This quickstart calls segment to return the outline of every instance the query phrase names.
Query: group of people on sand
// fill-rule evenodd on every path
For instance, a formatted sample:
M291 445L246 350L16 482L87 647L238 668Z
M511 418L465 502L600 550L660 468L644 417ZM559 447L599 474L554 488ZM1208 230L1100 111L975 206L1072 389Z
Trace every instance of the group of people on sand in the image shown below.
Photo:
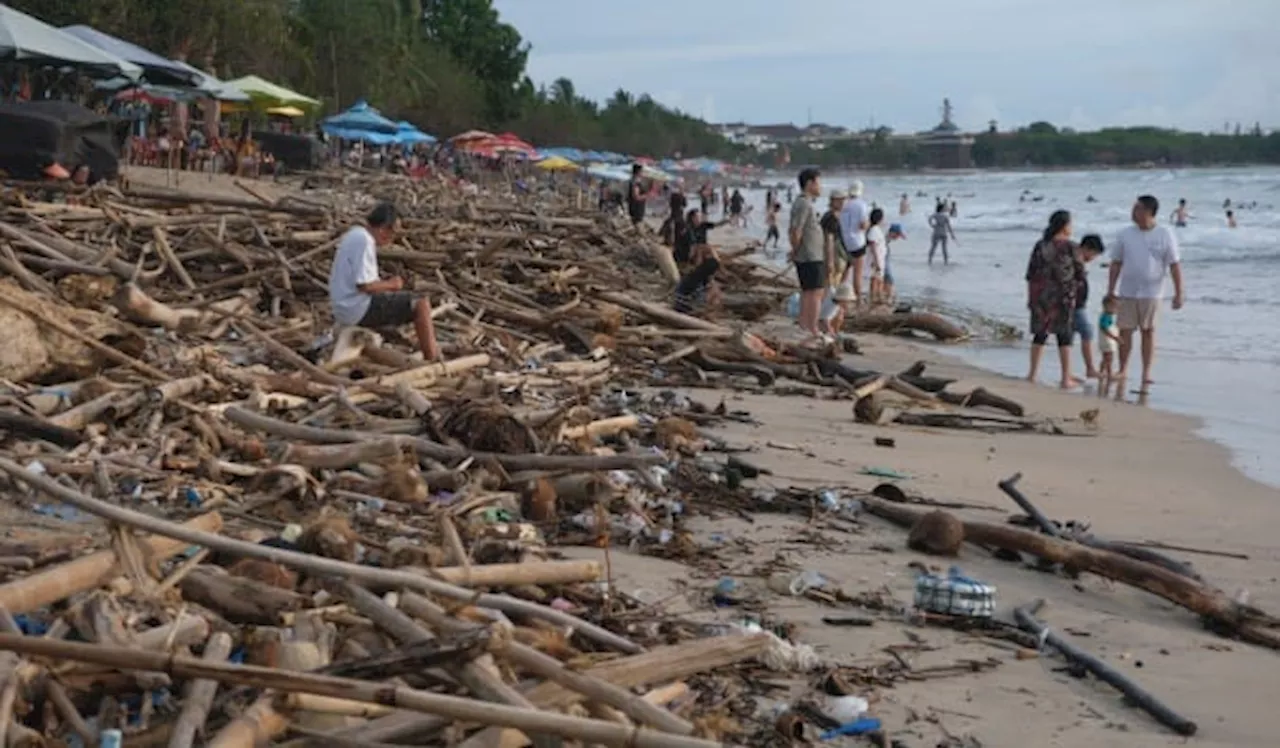
M1135 333L1140 334L1142 378L1138 395L1146 396L1152 383L1156 327L1167 278L1172 279L1174 291L1172 306L1176 311L1183 306L1184 294L1178 240L1171 229L1158 223L1159 203L1155 196L1139 196L1130 211L1133 224L1119 233L1109 252L1098 234L1085 235L1078 243L1073 240L1072 216L1067 210L1054 211L1039 241L1033 246L1026 270L1031 339L1029 381L1037 380L1045 346L1051 336L1057 341L1062 389L1075 389L1084 382L1072 374L1071 355L1076 334L1080 336L1086 377L1098 379L1098 396L1105 397L1114 384L1116 400L1122 400ZM1090 321L1087 265L1106 252L1110 260L1107 294L1102 298L1096 331ZM1100 358L1095 366L1094 340Z
M884 210L867 204L863 196L864 186L856 179L847 190L834 189L828 195L828 210L820 216L816 204L822 193L821 174L817 169L806 168L797 176L800 193L791 206L788 236L790 248L788 259L794 266L800 286L798 325L809 337L809 342L830 343L843 327L844 319L855 306L887 304L893 300L894 284L890 264L890 242L906 237L898 223L886 227Z

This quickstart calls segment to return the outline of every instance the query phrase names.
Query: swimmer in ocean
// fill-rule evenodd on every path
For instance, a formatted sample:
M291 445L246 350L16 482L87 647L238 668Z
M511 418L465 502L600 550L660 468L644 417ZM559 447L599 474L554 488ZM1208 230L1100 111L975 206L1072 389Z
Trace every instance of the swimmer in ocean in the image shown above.
M1228 228L1235 229L1237 226L1236 218L1235 218L1233 210L1228 209L1226 212L1226 219Z
M1171 217L1174 223L1177 227L1186 227L1189 216L1186 199L1184 198L1179 200L1177 208L1173 212Z

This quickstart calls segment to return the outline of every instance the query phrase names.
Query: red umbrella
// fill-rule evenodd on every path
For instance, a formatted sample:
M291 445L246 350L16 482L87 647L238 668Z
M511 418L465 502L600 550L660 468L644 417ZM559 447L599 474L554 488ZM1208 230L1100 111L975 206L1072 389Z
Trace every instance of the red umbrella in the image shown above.
M450 140L455 143L462 144L477 141L489 140L495 137L493 134L483 131L477 130L472 130L453 136Z
M530 144L509 133L483 140L474 141L462 144L460 146L471 152L489 157L506 154L514 155L521 158L536 159L538 154L535 148Z

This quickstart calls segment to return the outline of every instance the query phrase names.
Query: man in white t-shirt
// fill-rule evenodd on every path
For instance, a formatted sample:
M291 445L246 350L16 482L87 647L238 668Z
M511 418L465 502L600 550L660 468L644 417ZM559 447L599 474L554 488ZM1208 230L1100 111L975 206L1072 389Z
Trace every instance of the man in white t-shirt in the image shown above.
M840 223L845 246L847 249L852 270L852 281L855 294L855 303L860 303L862 296L862 278L864 261L867 250L866 231L869 226L870 209L863 198L863 182L855 180L850 186L847 199L840 213Z
M423 357L429 361L439 359L439 350L435 336L429 300L404 290L404 280L398 277L380 279L377 258L377 248L394 242L399 216L394 204L379 203L367 217L365 226L354 226L343 235L336 251L329 277L329 296L335 322L341 326L358 326L372 329L396 327L413 322Z
M1155 326L1167 276L1172 277L1174 289L1173 310L1181 309L1184 299L1178 242L1172 229L1156 224L1159 208L1158 200L1149 194L1138 197L1132 209L1133 226L1122 230L1110 252L1109 294L1117 297L1117 323L1121 338L1117 379L1121 380L1116 399L1123 399L1123 384L1131 351L1134 330L1140 330L1142 335L1141 351L1143 376L1140 394L1145 395L1149 390L1155 343Z

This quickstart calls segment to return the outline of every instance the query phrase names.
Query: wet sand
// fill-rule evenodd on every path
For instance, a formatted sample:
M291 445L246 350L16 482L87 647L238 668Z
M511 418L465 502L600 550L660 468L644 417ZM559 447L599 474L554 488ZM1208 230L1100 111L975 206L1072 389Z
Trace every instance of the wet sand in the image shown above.
M1023 403L1029 414L1065 418L1099 407L1096 435L1085 437L1009 434L856 424L850 401L750 395L729 396L728 406L749 411L763 426L732 425L715 433L735 445L753 448L745 457L775 474L756 483L779 486L872 488L884 480L859 473L865 467L886 467L912 476L901 487L931 498L997 506L1001 512L960 511L966 518L1000 523L1018 509L996 488L997 481L1021 471L1023 491L1050 517L1086 521L1099 536L1119 540L1147 540L1248 554L1249 560L1171 553L1194 563L1204 577L1230 594L1247 589L1252 602L1272 611L1280 610L1280 552L1274 538L1280 519L1278 493L1235 470L1224 447L1193 435L1200 423L1182 416L1029 384L967 366L941 348L871 335L860 335L865 354L853 360L859 368L895 371L923 359L933 375L959 378L955 391L979 385ZM1165 746L1185 742L1128 706L1111 687L1056 672L1064 662L1056 656L1020 661L1011 652L972 642L951 631L880 620L873 628L840 628L820 622L835 609L769 592L751 570L778 556L800 569L817 569L852 594L887 587L899 603L911 603L915 560L945 571L949 561L907 551L904 531L867 516L858 534L810 527L800 520L762 515L755 524L729 519L695 522L701 542L721 545L720 558L737 568L734 577L767 597L772 616L797 624L796 640L814 645L831 663L866 663L886 657L880 648L905 641L908 629L939 649L908 656L916 667L949 664L963 658L999 658L1003 664L993 671L884 688L872 713L911 745L933 745L950 733L977 737L984 746ZM1049 601L1040 618L1128 675L1201 727L1195 743L1204 746L1275 746L1274 711L1266 694L1280 690L1279 654L1204 632L1195 615L1153 596L1088 574L1075 581L995 559L968 545L957 561L965 573L998 586L998 615L1039 597ZM731 621L742 614L732 608L712 609L705 594L716 580L668 562L613 551L614 580L625 590L644 589L651 600L678 595L668 609L711 620ZM720 392L687 392L714 407ZM893 437L895 449L873 446L875 436ZM730 247L737 233L724 228L717 238ZM769 447L768 442L796 445L800 452ZM599 550L576 549L576 556L599 555Z

